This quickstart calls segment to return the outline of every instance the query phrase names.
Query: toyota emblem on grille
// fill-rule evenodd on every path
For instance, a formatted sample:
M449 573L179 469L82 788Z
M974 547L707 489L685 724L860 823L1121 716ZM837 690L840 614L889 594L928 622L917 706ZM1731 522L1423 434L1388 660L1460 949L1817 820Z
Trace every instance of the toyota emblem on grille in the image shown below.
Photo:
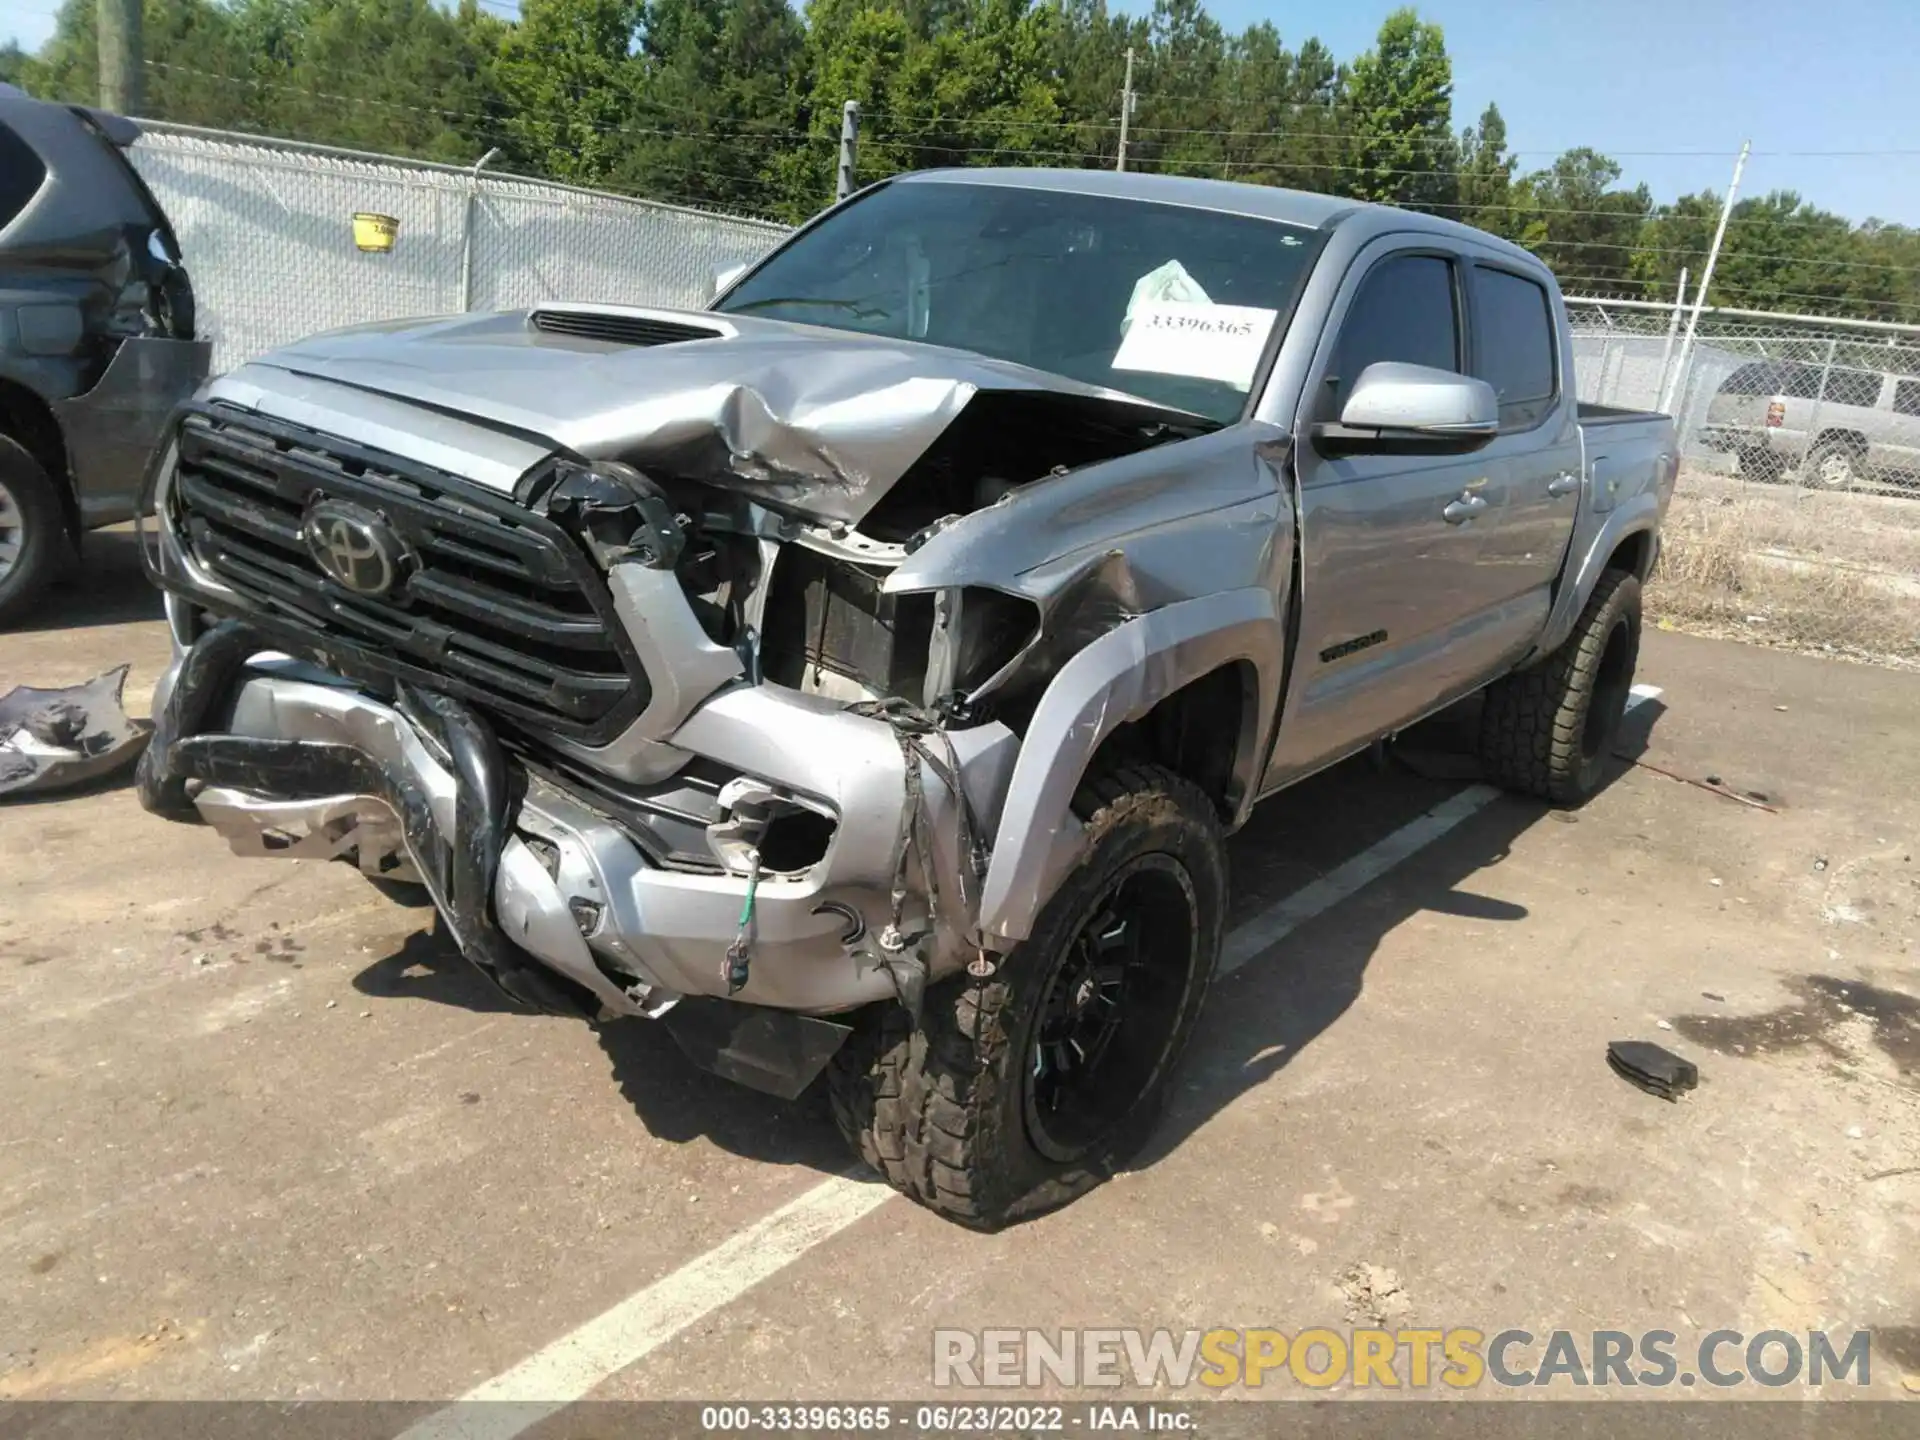
M408 551L400 536L375 512L342 500L321 500L307 510L302 533L307 549L324 573L346 589L365 596L386 596L400 579Z

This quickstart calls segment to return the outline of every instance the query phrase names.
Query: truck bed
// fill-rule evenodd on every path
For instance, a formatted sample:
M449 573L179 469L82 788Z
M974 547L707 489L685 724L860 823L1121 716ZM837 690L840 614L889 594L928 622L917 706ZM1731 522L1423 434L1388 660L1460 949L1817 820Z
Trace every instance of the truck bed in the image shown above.
M1577 406L1577 418L1580 424L1587 427L1651 420L1662 420L1670 418L1663 412L1615 407L1595 403L1579 402Z

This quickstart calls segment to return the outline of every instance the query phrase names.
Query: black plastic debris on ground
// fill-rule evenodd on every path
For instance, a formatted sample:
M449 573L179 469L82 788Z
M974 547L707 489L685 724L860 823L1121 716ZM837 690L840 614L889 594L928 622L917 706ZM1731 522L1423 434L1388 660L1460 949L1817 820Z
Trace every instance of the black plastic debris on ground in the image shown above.
M79 685L55 690L19 686L0 696L0 797L54 791L96 781L134 763L147 741L151 726L128 718L121 699L130 666L123 664Z
M1681 1093L1694 1089L1698 1083L1698 1071L1695 1065L1661 1046L1647 1041L1624 1040L1610 1042L1607 1053L1608 1063L1615 1072L1637 1087L1671 1102L1676 1101Z

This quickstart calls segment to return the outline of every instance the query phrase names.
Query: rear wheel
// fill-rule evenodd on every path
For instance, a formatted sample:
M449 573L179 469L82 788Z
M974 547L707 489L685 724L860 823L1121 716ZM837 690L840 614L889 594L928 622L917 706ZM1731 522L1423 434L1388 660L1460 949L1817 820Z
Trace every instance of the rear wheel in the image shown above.
M1552 654L1488 687L1482 712L1480 746L1482 762L1496 784L1559 804L1579 804L1597 790L1624 716L1635 669L1641 629L1641 587L1637 576L1621 569L1605 571L1568 639Z
M0 626L23 617L57 572L67 544L59 492L39 462L14 440L0 434Z
M1863 459L1856 445L1842 440L1826 440L1817 445L1809 457L1807 472L1812 481L1822 488L1843 491L1855 489L1863 477Z
M1223 839L1213 806L1195 786L1158 767L1140 765L1083 788L1075 807L1087 821L1088 855L1043 909L1029 939L1006 955L990 978L963 974L929 989L918 1025L897 1004L873 1009L835 1059L828 1079L836 1120L854 1149L903 1194L960 1223L985 1230L1064 1204L1109 1176L1143 1144L1158 1117L1172 1072L1195 1022L1219 953L1226 893Z

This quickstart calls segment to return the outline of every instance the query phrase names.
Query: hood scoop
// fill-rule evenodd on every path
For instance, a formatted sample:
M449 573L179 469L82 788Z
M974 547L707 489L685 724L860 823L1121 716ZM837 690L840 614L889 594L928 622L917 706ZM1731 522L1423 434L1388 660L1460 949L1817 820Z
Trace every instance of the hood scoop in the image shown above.
M529 322L534 329L547 333L637 347L647 347L720 338L733 332L729 329L691 324L682 320L623 310L567 307L563 308L537 308L530 313Z

